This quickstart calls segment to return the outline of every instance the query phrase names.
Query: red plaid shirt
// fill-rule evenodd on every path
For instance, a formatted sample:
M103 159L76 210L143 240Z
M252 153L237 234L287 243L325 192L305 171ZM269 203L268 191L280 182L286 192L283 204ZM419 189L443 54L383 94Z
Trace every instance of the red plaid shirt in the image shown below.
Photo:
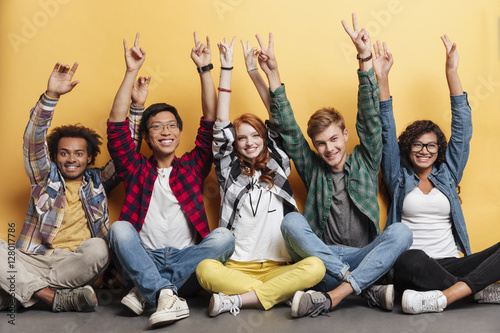
M108 150L113 160L119 177L123 180L126 192L126 197L120 215L120 220L129 221L139 231L141 230L150 202L155 181L157 177L157 162L153 155L148 159L142 154L135 152L135 147L131 137L127 118L125 122L107 122ZM190 152L186 153L180 158L174 158L169 184L184 212L199 233L203 238L210 233L202 195L203 183L211 169L213 159L211 148L213 137L213 122L206 121L202 117L196 140L196 147Z

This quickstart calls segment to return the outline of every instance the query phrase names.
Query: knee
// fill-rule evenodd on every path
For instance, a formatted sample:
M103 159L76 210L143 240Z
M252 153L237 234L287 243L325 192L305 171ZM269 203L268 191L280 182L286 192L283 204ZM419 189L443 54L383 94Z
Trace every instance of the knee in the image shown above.
M216 270L218 266L222 265L221 263L216 260L212 259L206 259L201 261L198 265L196 269L196 275L201 285L204 280L210 279L209 278L210 274L214 272L214 270Z
M100 238L91 238L82 243L80 247L75 250L75 252L79 252L82 254L83 264L90 266L97 265L99 270L104 268L110 263L109 249L106 241Z
M291 212L284 217L281 224L281 231L283 236L285 237L288 235L292 234L298 230L302 229L305 224L308 224L307 221L304 216L299 213L295 212Z
M391 240L398 248L401 252L408 250L411 246L413 242L413 234L411 230L408 226L403 223L394 223L388 227L389 233Z
M424 268L423 263L427 256L424 251L415 249L411 250L408 250L402 253L397 259L394 265L395 272L410 272L415 273Z
M118 242L126 242L131 241L134 236L136 236L137 232L130 222L124 221L115 221L111 226L109 230L108 236L111 248L113 249Z
M220 250L222 252L229 250L234 249L235 244L235 240L233 234L229 229L222 227L218 227L211 232L207 237L213 244L213 246Z
M310 274L317 280L316 283L323 279L325 275L326 271L326 269L322 260L316 257L312 256L304 259L303 258L304 265L308 273Z

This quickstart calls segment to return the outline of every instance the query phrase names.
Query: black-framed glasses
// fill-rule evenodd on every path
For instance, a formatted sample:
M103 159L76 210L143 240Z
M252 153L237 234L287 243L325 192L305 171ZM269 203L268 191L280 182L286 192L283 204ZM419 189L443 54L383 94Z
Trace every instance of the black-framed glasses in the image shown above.
M439 146L437 143L433 142L431 142L426 144L417 141L417 142L412 143L411 147L411 151L415 153L417 153L423 150L423 148L426 148L429 153L434 154L438 152Z
M166 128L170 131L174 131L180 128L177 122L169 122L171 123L163 124L155 124L149 127L150 130L154 132L157 132L162 131Z

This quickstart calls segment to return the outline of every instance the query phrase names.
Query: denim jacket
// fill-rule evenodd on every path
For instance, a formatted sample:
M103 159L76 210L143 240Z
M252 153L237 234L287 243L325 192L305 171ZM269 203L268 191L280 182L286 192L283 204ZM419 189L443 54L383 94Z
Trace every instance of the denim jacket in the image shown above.
M458 249L465 255L471 254L470 244L458 194L456 189L461 180L468 158L472 133L471 110L467 98L467 93L457 96L451 96L452 121L451 126L451 136L447 146L445 161L439 165L434 164L429 179L450 201L453 233ZM403 203L405 196L419 184L419 179L413 170L403 166L400 161L400 153L397 138L391 98L390 100L380 102L380 116L382 127L383 145L382 168L383 178L391 196L391 204L388 214L387 226L401 221Z

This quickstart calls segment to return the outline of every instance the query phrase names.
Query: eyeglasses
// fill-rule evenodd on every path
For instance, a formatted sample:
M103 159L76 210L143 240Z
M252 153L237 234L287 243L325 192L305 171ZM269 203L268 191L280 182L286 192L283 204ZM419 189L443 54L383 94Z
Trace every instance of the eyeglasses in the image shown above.
M411 150L412 152L417 153L423 150L424 146L426 148L429 153L434 154L438 152L439 146L438 144L434 142L429 142L431 143L424 144L420 142L414 142L411 146Z
M154 132L159 132L164 130L165 128L165 127L170 131L174 131L178 129L179 129L179 124L175 122L169 122L171 123L163 124L155 124L149 127L150 130Z

